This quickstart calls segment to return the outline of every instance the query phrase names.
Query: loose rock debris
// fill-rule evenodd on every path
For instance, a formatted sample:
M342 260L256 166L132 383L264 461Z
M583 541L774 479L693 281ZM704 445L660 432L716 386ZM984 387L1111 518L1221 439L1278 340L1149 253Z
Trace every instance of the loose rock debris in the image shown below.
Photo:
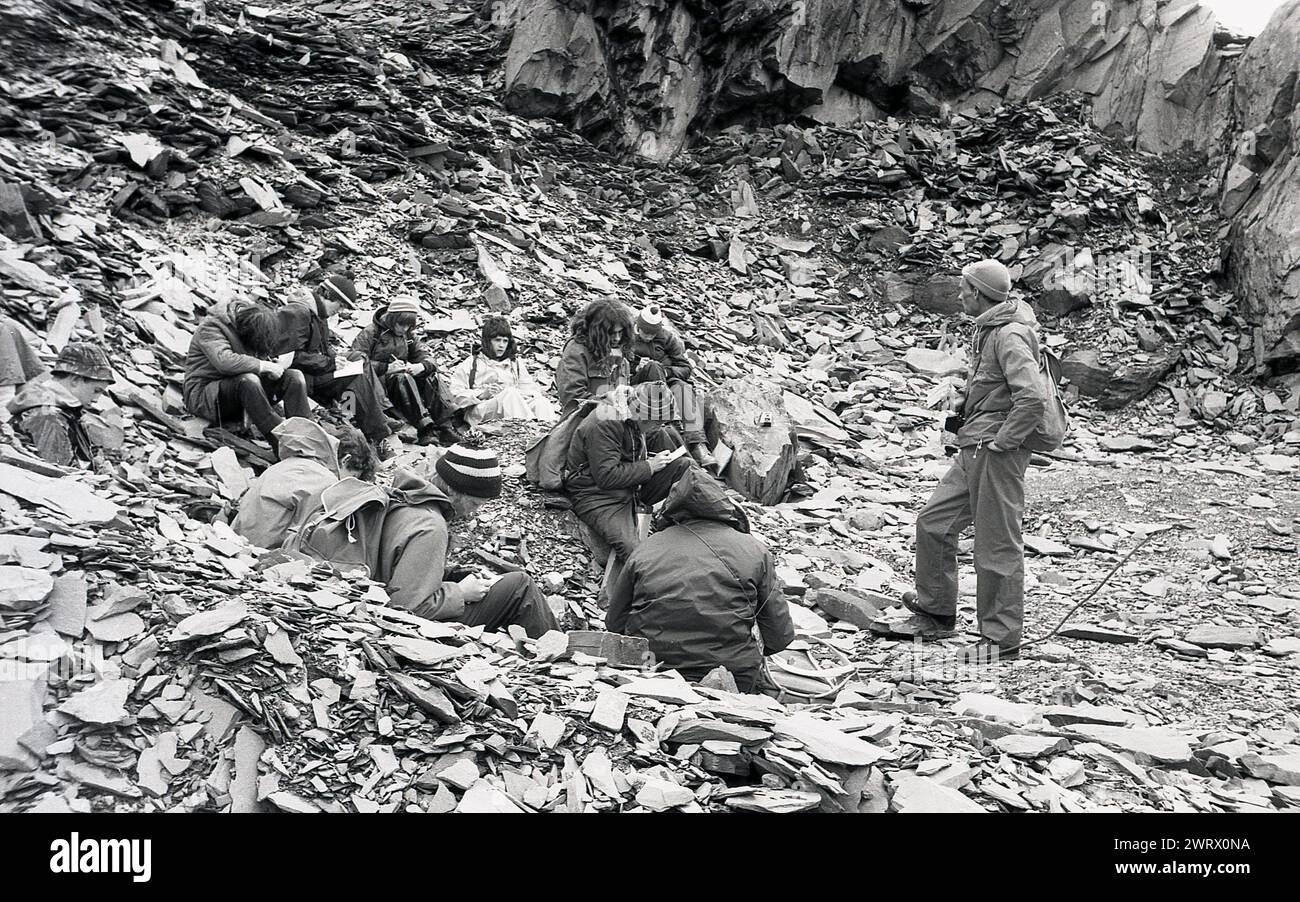
M0 663L16 678L0 680L0 810L435 811L744 810L748 811L1269 810L1295 807L1300 587L1295 540L1299 381L1256 382L1257 346L1232 297L1213 286L1217 220L1171 163L1138 157L1082 126L1072 99L1002 108L986 122L888 119L851 128L726 130L658 169L610 158L555 124L506 116L498 106L500 37L469 3L411 12L404 4L282 3L274 10L217 0L197 20L192 3L39 4L31 16L0 2L0 175L6 212L0 257L4 310L41 336L47 356L76 334L104 342L120 378L99 410L107 450L97 470L71 473L30 458L16 441L0 458ZM448 364L472 345L483 309L510 310L539 370L548 371L577 305L600 293L661 302L682 331L716 409L746 409L761 392L783 416L780 446L731 472L757 531L773 548L809 654L823 643L852 662L823 698L775 700L643 670L642 653L604 635L588 558L571 518L520 480L527 427L489 436L512 476L463 541L487 567L531 571L571 631L537 639L418 619L387 606L382 586L312 561L260 556L226 526L247 478L267 461L250 442L231 444L183 413L178 383L191 329L208 306L241 293L274 298L335 264L355 271L364 301L337 329L345 341L389 295L438 289L431 329ZM938 429L965 362L951 267L976 253L1003 258L1040 306L1050 345L1065 357L1076 424L1070 444L1029 479L1029 624L1050 624L1142 535L1166 528L1055 641L990 671L957 671L949 650L874 639L862 627L910 582L912 520L945 463ZM1142 254L1116 277L1099 277L1097 255L1137 247ZM398 460L420 467L423 451L407 447Z

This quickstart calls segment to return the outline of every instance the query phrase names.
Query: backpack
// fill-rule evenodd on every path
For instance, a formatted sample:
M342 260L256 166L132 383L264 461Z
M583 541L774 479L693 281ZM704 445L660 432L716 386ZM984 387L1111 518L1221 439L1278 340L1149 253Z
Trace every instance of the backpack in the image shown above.
M1022 447L1035 452L1051 452L1061 447L1070 427L1068 412L1060 393L1060 382L1062 378L1062 367L1060 357L1040 345L1036 331L1029 330L1028 334L1032 336L1031 347L1039 363L1040 376L1047 386L1045 409L1042 420L1036 429L1023 442ZM979 355L971 374L972 381L983 356L985 344L980 344ZM1008 323L1000 328L1005 328L1016 324ZM968 381L967 392L969 396L970 385Z
M1048 390L1042 422L1021 446L1035 452L1051 452L1061 447L1069 430L1069 416L1060 392L1062 369L1061 360L1056 354L1040 345L1035 334L1034 348L1039 361L1040 376L1046 383Z
M525 450L526 479L547 491L560 491L564 484L564 472L570 445L578 427L598 404L596 400L585 400L565 416L548 432Z

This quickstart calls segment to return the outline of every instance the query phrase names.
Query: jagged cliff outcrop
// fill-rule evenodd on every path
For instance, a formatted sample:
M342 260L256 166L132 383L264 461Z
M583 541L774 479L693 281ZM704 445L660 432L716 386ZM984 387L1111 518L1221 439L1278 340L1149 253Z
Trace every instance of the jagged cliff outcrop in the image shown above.
M1230 119L1232 77L1243 43L1218 27L1212 12L1193 0L953 0L947 3L906 0L767 0L746 3L691 0L545 0L514 3L515 31L506 63L506 103L518 112L565 118L592 137L625 144L643 155L661 160L679 151L692 130L801 115L836 124L903 112L933 113L946 104L965 109L994 105L1003 99L1032 100L1052 92L1080 90L1094 97L1094 122L1102 129L1138 136L1139 147L1159 152L1189 144L1206 151L1221 143Z
M1300 85L1300 0L1294 0L1281 7L1241 60L1234 90L1237 118L1241 131L1225 177L1221 205L1223 214L1234 217L1230 238L1230 271L1246 312L1259 323L1270 360L1280 361L1300 357Z
M1284 5L1261 36L1249 42L1219 27L1212 11L1195 0L758 0L742 3L693 0L509 0L496 8L514 24L505 67L505 104L518 113L562 119L597 142L663 161L678 153L694 134L737 124L809 119L842 125L897 114L941 115L945 109L971 111L1070 90L1090 96L1094 125L1154 153L1189 150L1205 155L1218 178L1222 213L1234 223L1229 248L1229 275L1261 329L1260 338L1274 360L1300 355L1300 199L1300 165L1296 156L1296 61L1300 54L1300 0Z

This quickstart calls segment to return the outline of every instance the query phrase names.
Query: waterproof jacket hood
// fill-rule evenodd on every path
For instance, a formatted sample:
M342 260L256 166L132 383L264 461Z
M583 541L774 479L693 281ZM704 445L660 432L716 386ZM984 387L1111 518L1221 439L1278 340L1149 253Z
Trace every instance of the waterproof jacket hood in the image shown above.
M239 511L231 527L257 547L276 549L295 541L304 524L319 510L322 493L340 479L336 440L311 419L296 417L282 422L274 431L279 442L281 459L253 481L239 502Z
M338 457L338 441L313 420L301 417L294 417L286 420L274 429L274 433L279 443L279 453L281 461L291 458L300 458L317 462L326 467L338 478L341 472Z
M750 533L750 526L746 513L726 493L725 489L713 478L699 468L691 467L686 470L674 484L667 497L656 520L656 528L665 528L674 523L680 523L696 520L710 520L725 524L743 533Z
M80 411L83 405L73 392L50 373L42 373L23 385L7 405L10 412L16 415L31 409L41 407L54 407L69 411Z
M1031 306L1026 301L1013 298L998 304L985 312L975 319L975 328L979 330L995 328L1011 323L1019 323L1037 329L1040 325Z
M421 476L401 467L394 470L393 479L389 492L392 499L396 504L413 505L432 503L439 505L445 516L450 515L452 508L450 499L441 490Z

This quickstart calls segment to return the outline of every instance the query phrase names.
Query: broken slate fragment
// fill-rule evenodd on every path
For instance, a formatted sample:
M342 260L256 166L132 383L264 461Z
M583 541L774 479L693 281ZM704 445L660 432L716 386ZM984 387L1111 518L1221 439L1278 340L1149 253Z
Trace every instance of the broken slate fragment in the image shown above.
M986 813L985 809L957 790L942 785L930 778L913 776L904 776L896 782L890 807L900 813Z
M187 617L174 628L169 638L174 642L184 641L208 636L219 635L244 620L249 614L247 606L241 602L222 605Z
M1067 738L1030 734L1013 734L992 740L992 744L1001 751L1014 757L1029 760L1043 757L1068 750L1070 744Z
M868 742L845 733L831 722L819 719L808 713L799 713L777 721L773 727L774 733L778 736L795 740L801 743L812 756L822 761L850 766L862 766L872 764L885 754L883 750Z
M1262 756L1253 753L1241 756L1240 763L1252 776L1273 783L1300 787L1300 752L1293 752L1289 754Z
M626 710L630 700L628 695L618 689L610 687L602 689L598 695L589 720L592 725L617 734L622 730Z
M1129 644L1138 642L1140 637L1132 634L1105 628L1100 626L1084 624L1061 629L1057 634L1063 637L1079 639L1096 642L1119 644Z
M1250 628L1217 626L1213 624L1204 624L1194 628L1184 636L1185 641L1205 648L1239 649L1256 647L1262 644L1262 637L1258 629Z
M1158 764L1173 765L1186 764L1193 756L1187 736L1162 728L1128 728L1089 724L1077 724L1067 728L1070 732L1110 747L1133 753L1141 764L1144 759Z
M117 724L129 716L124 705L134 685L131 680L119 679L106 679L73 695L58 707L59 711L84 722L96 724Z

